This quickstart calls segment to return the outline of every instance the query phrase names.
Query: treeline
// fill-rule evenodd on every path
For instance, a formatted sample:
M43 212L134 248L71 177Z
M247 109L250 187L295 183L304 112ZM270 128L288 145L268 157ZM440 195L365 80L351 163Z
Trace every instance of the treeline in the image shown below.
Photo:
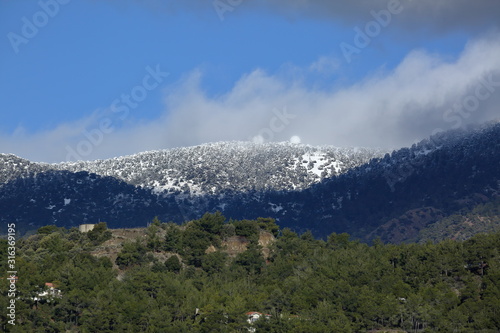
M272 219L228 221L219 213L209 214L180 226L155 220L145 231L144 237L124 243L114 263L106 256L95 256L105 241L111 239L111 232L102 224L89 233L81 233L75 228L69 230L52 226L40 228L37 235L18 240L16 264L18 269L16 312L16 325L1 326L3 330L13 332L316 332L366 332L379 329L390 329L411 332L497 332L500 325L500 233L481 234L463 242L448 240L437 243L393 245L375 241L371 246L349 238L349 234L331 234L327 240L317 240L309 232L299 235L288 229L279 230ZM47 281L60 291L60 297L37 297ZM1 279L0 308L7 309L7 279ZM235 253L227 248L230 239L242 241L248 250ZM250 324L246 313L253 311L271 315ZM6 259L7 244L3 239L0 243L1 256ZM264 250L261 245L264 236L274 239ZM1 325L7 324L6 311L0 311ZM7 272L6 260L1 260L1 272Z

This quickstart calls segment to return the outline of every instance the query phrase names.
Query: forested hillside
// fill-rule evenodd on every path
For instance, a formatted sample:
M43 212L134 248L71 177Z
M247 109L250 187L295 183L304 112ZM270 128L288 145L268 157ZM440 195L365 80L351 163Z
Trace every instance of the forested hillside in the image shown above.
M480 234L465 241L448 240L436 243L392 245L376 241L370 245L351 240L348 234L332 234L325 240L317 240L309 232L299 235L288 229L279 230L272 219L242 220L228 220L219 213L209 214L180 226L155 220L148 228L135 230L108 230L103 222L87 233L51 226L41 227L35 235L17 241L18 290L16 326L7 326L9 332L326 332L365 332L384 329L405 332L497 332L500 325L500 233ZM0 307L7 308L7 279L1 279ZM249 324L249 312L262 313L262 317ZM0 249L2 257L6 257L7 242L2 239ZM3 272L8 271L3 260L0 267ZM1 312L2 324L8 318Z
M226 216L236 219L272 216L283 226L300 233L310 229L316 237L326 238L332 232L349 234L368 242L375 238L394 243L452 238L464 239L477 233L499 230L498 207L500 192L500 124L494 122L466 130L460 129L441 133L412 146L382 156L380 151L363 149L345 149L286 143L263 144L227 142L145 153L103 161L68 163L54 165L33 163L11 155L0 154L0 223L17 223L17 230L22 233L50 224L70 228L83 223L96 223L102 219L112 228L143 227L156 216L163 220L180 223L199 218L206 212L220 211ZM458 216L472 215L463 219Z

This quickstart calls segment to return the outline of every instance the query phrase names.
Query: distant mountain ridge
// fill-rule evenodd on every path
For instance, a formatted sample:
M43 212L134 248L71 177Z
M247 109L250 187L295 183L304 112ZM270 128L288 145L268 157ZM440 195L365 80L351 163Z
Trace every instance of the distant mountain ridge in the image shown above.
M331 146L312 146L285 142L260 144L248 142L217 142L198 146L146 152L133 155L105 160L70 162L51 164L30 162L13 155L0 154L0 184L10 180L50 170L64 170L74 172L86 171L97 175L114 177L132 185L154 189L155 193L164 192L186 192L193 195L218 194L229 190L239 192L251 190L301 190L326 178L338 175L375 157L383 156L384 151L364 148L339 148Z
M380 237L385 241L398 242L412 240L417 241L423 239L420 234L425 234L425 229L451 215L471 210L478 205L490 202L497 202L500 194L500 123L492 123L467 130L462 129L445 132L424 140L410 148L404 148L380 158L376 158L365 164L337 177L328 179L303 191L292 200L277 194L267 199L282 207L281 219L294 222L297 226L305 225L321 236L334 231L345 231L362 238ZM300 214L300 220L308 220L307 224L294 219L299 210L308 214ZM478 228L477 232L491 230ZM380 227L390 222L386 229Z
M217 142L198 146L148 152L101 161L55 164L56 169L72 171L88 171L96 174L116 177L130 184L147 188L152 188L157 192L187 192L193 195L209 195L222 193L228 191L236 192L272 190L301 190L326 178L338 175L354 167L367 162L372 158L383 155L382 151L363 148L338 148L331 146L316 147L300 144L294 144L286 142L259 144L248 142Z
M239 196L250 192L287 191L300 191L328 177L336 176L377 156L382 156L383 151L361 148L338 148L331 146L316 147L288 142L259 144L248 142L217 142L198 146L140 153L135 155L104 160L72 162L52 164L31 162L11 154L0 154L0 204L2 221L26 221L33 227L39 224L61 223L71 225L94 222L98 219L104 219L114 227L144 225L157 215L179 222L195 217L206 210L223 209L225 197Z
M379 150L353 148L317 147L288 143L257 144L248 142L223 142L191 147L151 152L101 161L53 164L35 163L10 155L0 154L0 218L1 222L16 221L27 229L52 223L68 226L105 220L112 227L143 226L156 215L163 220L180 222L201 216L206 211L219 210L228 217L237 219L270 216L278 219L280 225L302 231L309 229L319 236L325 236L332 232L348 232L362 238L380 237L384 240L397 242L421 239L428 228L463 208L472 209L475 205L496 200L500 187L500 124L492 123L468 130L455 130L442 133L408 148L404 148L389 154Z

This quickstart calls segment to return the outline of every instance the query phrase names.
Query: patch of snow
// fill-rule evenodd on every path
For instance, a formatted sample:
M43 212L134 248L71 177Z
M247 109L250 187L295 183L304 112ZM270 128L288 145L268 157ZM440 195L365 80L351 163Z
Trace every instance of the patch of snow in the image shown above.
M282 205L278 205L271 203L267 203L271 206L271 210L275 213L277 213L282 210L283 210L283 209Z

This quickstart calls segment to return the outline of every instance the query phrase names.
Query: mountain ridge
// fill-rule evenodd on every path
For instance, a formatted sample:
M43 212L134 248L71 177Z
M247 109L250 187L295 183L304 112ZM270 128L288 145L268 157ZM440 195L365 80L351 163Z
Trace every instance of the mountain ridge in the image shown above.
M126 226L143 226L155 216L179 223L218 210L230 218L255 218L262 216L276 218L283 227L290 227L299 231L312 230L317 236L324 237L332 232L348 232L363 239L380 237L385 241L404 241L418 238L421 231L463 208L482 203L473 199L470 204L463 203L467 196L475 197L482 196L488 201L494 200L500 190L500 124L494 123L467 130L457 130L441 133L412 146L388 153L377 150L354 148L317 147L287 143L260 144L224 142L164 151L156 151L108 160L54 164L38 164L10 155L0 154L0 197L1 221L9 221L24 215L33 226L41 222L33 214L44 216L43 223L63 223L70 225L95 222L102 217L113 227ZM416 228L411 232L392 233L379 228L390 221L398 227L407 220L411 220ZM439 215L439 219L415 220L415 216L424 215L426 207ZM68 200L79 191L87 196L79 196L80 207ZM116 202L121 202L121 213L112 208ZM53 207L51 214L47 214L47 207ZM87 210L83 219L81 210Z
M151 188L157 192L181 190L186 190L195 195L219 194L227 190L238 191L276 189L280 190L303 189L314 183L366 162L373 157L379 156L384 152L365 148L339 148L331 146L314 146L284 142L259 144L248 142L233 142L212 143L196 146L145 152L129 156L91 162L71 162L54 165L55 169L74 171L86 170L101 175L112 175L134 185ZM311 167L310 158L322 159L321 167ZM143 173L133 174L140 164ZM273 177L282 177L273 181Z

